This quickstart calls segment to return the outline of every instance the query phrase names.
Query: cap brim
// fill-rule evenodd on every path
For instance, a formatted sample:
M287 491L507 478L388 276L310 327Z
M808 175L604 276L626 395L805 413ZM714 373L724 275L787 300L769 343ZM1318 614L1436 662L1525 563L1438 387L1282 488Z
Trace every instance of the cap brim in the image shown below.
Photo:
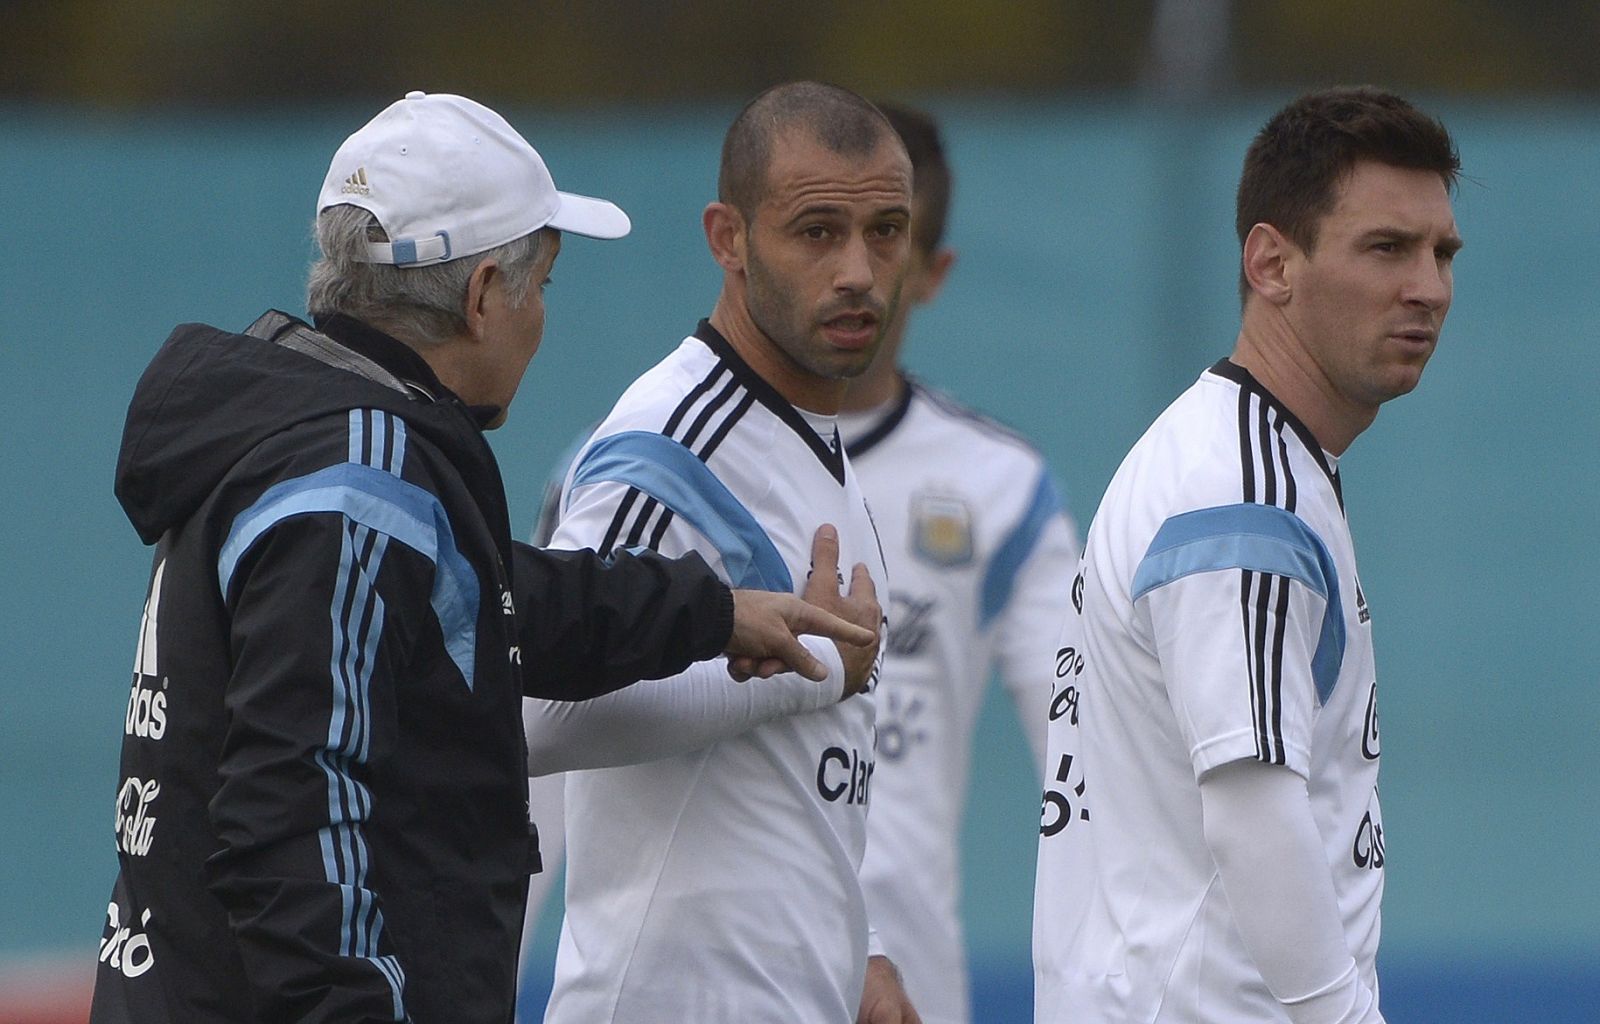
M601 239L616 239L627 235L631 229L631 222L627 214L617 206L609 201L559 191L560 206L552 218L547 222L547 226L589 237Z

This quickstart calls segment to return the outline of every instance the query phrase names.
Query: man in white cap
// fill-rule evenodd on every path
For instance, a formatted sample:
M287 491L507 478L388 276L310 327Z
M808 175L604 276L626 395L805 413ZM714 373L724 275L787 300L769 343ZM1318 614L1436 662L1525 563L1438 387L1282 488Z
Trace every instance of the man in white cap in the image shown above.
M462 97L411 93L350 137L336 154L322 188L316 225L323 256L309 275L311 325L272 310L241 335L194 323L178 327L146 370L130 407L115 489L143 541L157 545L128 699L116 816L119 868L101 944L92 1021L510 1021L516 957L528 873L539 863L526 809L521 697L583 700L726 651L757 675L788 665L819 680L841 669L829 642L793 636L805 631L871 647L875 635L788 595L729 591L700 560L544 552L512 542L500 475L481 429L499 425L542 335L542 288L565 231L608 239L627 234L629 219L611 203L558 192L538 154L495 112ZM805 596L875 625L879 608L817 585Z

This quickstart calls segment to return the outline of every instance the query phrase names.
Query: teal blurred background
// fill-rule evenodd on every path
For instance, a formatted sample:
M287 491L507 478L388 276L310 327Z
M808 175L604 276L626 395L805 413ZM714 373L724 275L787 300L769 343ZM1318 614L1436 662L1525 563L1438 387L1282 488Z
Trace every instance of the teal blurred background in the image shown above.
M1341 464L1377 640L1386 748L1382 782L1389 855L1382 968L1390 1021L1600 1020L1600 673L1596 534L1600 513L1600 106L1585 101L1418 95L1455 132L1466 173L1455 207L1467 247L1457 262L1455 306L1421 389L1387 408ZM36 103L0 108L0 368L13 393L0 406L4 681L0 693L0 981L33 971L47 955L91 965L114 872L112 821L121 725L149 559L110 493L121 419L138 374L174 323L199 319L239 330L269 305L301 313L315 194L333 149L378 103L173 114ZM1121 456L1160 409L1234 340L1237 249L1231 226L1233 186L1249 135L1291 93L1262 91L1177 110L1129 93L1068 97L908 96L942 118L957 181L950 239L961 255L946 292L913 326L908 362L915 371L1034 437L1055 468L1084 527ZM720 281L700 236L699 213L713 191L720 134L739 102L712 99L651 108L501 106L545 155L560 186L616 199L634 217L634 234L622 244L569 239L553 275L546 340L505 428L494 435L519 533L530 530L545 472L574 434L709 311ZM992 699L982 721L965 843L969 871L966 916L981 1021L1027 1020L1032 869L1039 789L1008 708ZM548 914L539 944L548 965L555 933Z

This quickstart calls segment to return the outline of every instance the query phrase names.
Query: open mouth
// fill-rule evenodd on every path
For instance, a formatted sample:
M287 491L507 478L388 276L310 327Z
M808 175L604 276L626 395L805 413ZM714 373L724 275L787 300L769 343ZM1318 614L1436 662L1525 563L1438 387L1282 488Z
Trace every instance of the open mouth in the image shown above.
M857 311L838 315L824 322L822 326L830 341L837 346L847 348L860 348L870 344L876 334L879 321L875 314L865 311Z

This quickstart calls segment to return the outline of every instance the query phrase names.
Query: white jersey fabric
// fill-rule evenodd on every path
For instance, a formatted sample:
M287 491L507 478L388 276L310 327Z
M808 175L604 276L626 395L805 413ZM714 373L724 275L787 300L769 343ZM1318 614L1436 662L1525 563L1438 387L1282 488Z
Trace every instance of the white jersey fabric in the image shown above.
M917 381L908 380L899 398L884 410L840 417L847 450L879 529L889 570L889 646L877 694L878 733L868 849L862 874L872 921L925 1024L964 1024L972 1018L959 906L959 835L969 776L973 730L992 674L997 670L1017 709L1037 766L1043 757L1045 713L1053 680L1054 651L1078 557L1076 533L1041 456L1024 439Z
M1058 685L1051 701L1035 907L1036 1020L1040 1022L1287 1022L1244 947L1203 834L1198 778L1212 768L1247 758L1284 766L1305 778L1351 956L1374 994L1384 853L1376 786L1379 750L1370 616L1360 586L1335 463L1303 425L1246 371L1225 359L1208 370L1158 418L1128 455L1113 479L1090 528L1057 663Z
M869 953L867 915L858 875L866 844L866 814L873 773L874 698L869 693L756 725L697 750L631 766L572 771L566 776L567 904L546 1020L555 1024L638 1022L854 1021ZM630 386L581 452L568 475L553 547L611 549L645 546L671 556L696 550L733 586L800 592L807 577L813 534L823 522L838 527L842 569L864 561L881 593L888 589L876 532L830 418L800 413L757 376L711 326L703 321L696 333Z

